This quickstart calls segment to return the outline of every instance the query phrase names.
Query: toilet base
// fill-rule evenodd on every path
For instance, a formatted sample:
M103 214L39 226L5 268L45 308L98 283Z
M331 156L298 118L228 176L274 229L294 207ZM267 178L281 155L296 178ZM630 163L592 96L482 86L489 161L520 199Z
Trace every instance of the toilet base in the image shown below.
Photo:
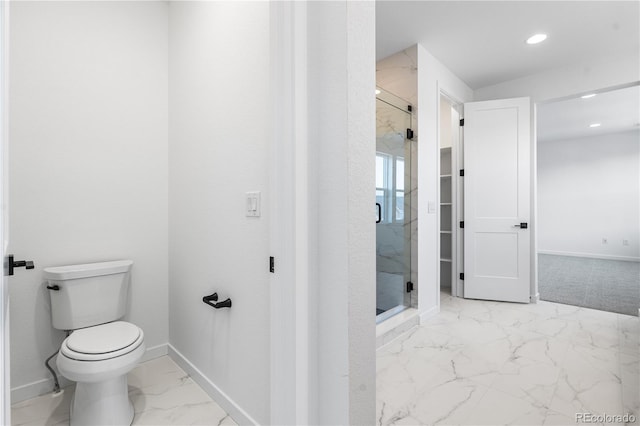
M77 381L74 398L71 404L70 421L70 426L96 426L100 425L123 426L131 425L134 417L134 409L128 395L127 374L105 381L90 383Z

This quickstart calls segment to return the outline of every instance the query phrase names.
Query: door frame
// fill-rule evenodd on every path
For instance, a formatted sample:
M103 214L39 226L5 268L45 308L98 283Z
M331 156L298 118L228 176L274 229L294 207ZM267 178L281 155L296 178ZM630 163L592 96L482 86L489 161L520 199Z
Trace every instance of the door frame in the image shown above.
M8 76L9 8L9 0L1 0L0 7L0 20L2 29L0 33L0 181L0 209L1 213L0 222L0 255L4 260L8 247L8 228L7 224L8 212L8 123L8 107L9 103L8 90ZM0 407L0 421L4 424L11 424L10 374L10 355L9 348L10 328L8 279L2 273L0 287L0 396L2 400Z
M270 218L270 256L274 257L274 267L270 277L270 410L270 424L356 423L367 424L375 422L375 324L372 320L376 289L369 284L375 281L375 225L371 219L372 212L375 152L370 142L375 139L375 105L373 94L375 87L375 4L343 1L334 3L270 2L273 113L272 117L269 214ZM331 183L338 179L347 184L338 186Z
M452 267L452 272L456 277L452 277L452 288L451 292L453 297L463 297L464 291L464 281L460 279L460 273L464 272L464 233L457 228L456 237L455 241L452 241L452 251L455 246L455 263ZM455 171L464 168L464 134L463 127L459 126L457 134L452 134L453 139L452 144L452 157L455 153L456 158L453 160L457 170L452 170L452 175L457 176ZM457 224L464 218L464 181L458 177L455 180L455 221L451 227L457 227ZM464 102L459 100L456 96L452 95L446 90L440 87L438 92L439 98L444 97L458 113L460 119L464 119ZM440 124L440 118L442 113L439 101L438 106L438 142L440 142L441 133ZM440 185L437 186L437 204L439 207L441 200L441 192ZM441 211L437 208L437 223L441 224ZM437 170L438 178L440 177L440 163L438 160ZM441 259L440 246L439 244L438 249L437 258ZM438 275L437 280L439 286L440 284L440 270L438 267Z
M532 198L532 236L533 238L531 267L532 269L532 293L531 302L535 303L540 300L538 288L538 246L537 241L538 237L537 230L537 216L538 212L537 203L537 186L538 182L537 169L537 110L540 105L571 99L590 93L602 93L636 86L640 86L640 80L611 86L606 86L596 89L585 90L558 97L549 98L538 100L534 100L532 107L533 115L531 126L532 126Z

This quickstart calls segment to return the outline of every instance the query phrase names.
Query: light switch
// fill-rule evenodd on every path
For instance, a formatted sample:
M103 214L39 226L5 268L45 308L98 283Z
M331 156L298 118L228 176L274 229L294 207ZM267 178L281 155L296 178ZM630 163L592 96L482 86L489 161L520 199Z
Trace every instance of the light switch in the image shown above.
M260 191L254 191L252 192L246 192L246 217L260 217Z

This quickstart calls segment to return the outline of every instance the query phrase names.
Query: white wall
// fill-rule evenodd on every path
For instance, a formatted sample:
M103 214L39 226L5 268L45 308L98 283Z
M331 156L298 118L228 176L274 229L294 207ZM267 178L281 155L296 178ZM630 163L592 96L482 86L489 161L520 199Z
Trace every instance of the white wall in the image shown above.
M169 101L171 115L169 129L169 239L170 252L169 287L170 343L184 362L189 362L228 399L218 398L220 403L239 421L256 421L262 424L269 423L270 390L269 325L269 161L271 129L270 114L269 4L265 2L172 2L169 7L170 15ZM262 217L245 217L245 191L262 191ZM231 297L233 308L217 310L204 304L201 299L215 291L223 298Z
M49 295L43 285L42 267L126 258L134 260L130 311L126 318L144 329L147 348L163 345L151 355L162 353L168 337L167 292L167 61L167 4L158 2L11 2L10 111L10 249L18 258L34 260L36 267L32 272L20 268L10 280L11 312L11 369L14 401L52 390L50 375L42 364L59 346L65 334L51 328Z
M619 85L637 81L640 74L640 52L638 55L612 58L595 58L591 63L579 64L563 67L478 89L474 91L474 98L476 101L527 96L536 102L565 97L583 93L591 92L598 89L614 87Z
M640 160L639 153L640 131L632 131L568 140L538 142L538 248L540 252L608 258L616 258L640 260L639 200L640 196L639 176ZM629 244L623 246L623 240L627 240ZM603 238L608 240L607 244L602 243Z
M271 275L272 363L272 407L271 424L373 424L375 420L375 225L369 214L374 203L375 113L375 63L374 4L369 2L352 2L344 0L339 2L272 2L273 25L272 29L274 100L273 114L274 132L271 175L274 192L271 242L277 271Z
M308 2L308 69L309 169L310 297L311 306L317 313L310 324L317 329L317 339L311 345L317 355L310 368L316 372L317 399L312 410L311 424L374 424L375 416L375 223L371 216L375 195L375 6L372 2Z
M460 103L473 100L473 93L470 88L443 65L422 46L418 44L418 103L420 107L418 113L418 120L420 124L420 148L418 152L418 180L420 184L420 196L418 208L419 234L418 240L419 272L419 309L422 320L435 314L439 308L440 284L440 255L439 218L440 162L440 128L439 124L440 110L440 96L442 91ZM429 214L428 204L433 202L434 212Z

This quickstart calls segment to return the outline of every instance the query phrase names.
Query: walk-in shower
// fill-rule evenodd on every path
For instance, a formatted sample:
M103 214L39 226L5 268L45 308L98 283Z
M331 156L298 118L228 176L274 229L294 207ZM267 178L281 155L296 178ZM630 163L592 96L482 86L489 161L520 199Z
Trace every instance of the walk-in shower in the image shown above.
M376 97L376 225L377 283L376 314L378 323L411 306L412 283L411 278L411 176L412 146L410 142L413 137L411 107L409 103L379 88Z

